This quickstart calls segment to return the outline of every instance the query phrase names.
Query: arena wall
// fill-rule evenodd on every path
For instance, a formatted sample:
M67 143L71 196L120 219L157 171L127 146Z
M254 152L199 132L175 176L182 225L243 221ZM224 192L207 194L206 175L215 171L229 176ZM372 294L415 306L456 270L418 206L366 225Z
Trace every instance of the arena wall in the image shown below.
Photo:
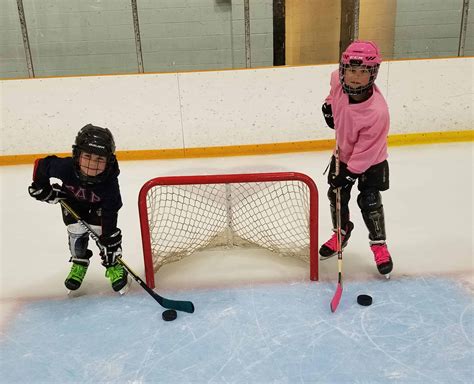
M84 125L89 123L110 128L116 137L119 159L179 158L183 157L236 155L326 149L331 147L334 132L326 127L321 111L321 105L329 90L330 73L338 67L335 63L328 65L216 71L107 76L97 76L4 80L0 81L1 103L1 132L0 161L2 165L27 163L37 156L52 153L60 154L69 153L76 133ZM382 65L377 82L388 102L391 114L391 128L389 140L392 144L406 144L439 141L464 141L473 139L473 57L423 60L391 61Z

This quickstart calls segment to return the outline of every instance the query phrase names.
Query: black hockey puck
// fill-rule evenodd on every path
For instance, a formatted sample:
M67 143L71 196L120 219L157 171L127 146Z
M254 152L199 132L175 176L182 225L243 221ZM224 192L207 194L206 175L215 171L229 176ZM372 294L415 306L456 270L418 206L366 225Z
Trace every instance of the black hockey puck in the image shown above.
M177 318L177 314L176 310L170 309L169 310L165 310L162 314L162 319L165 321L172 321L176 319Z
M357 297L357 302L359 305L366 306L370 306L372 303L372 297L368 295L362 294Z

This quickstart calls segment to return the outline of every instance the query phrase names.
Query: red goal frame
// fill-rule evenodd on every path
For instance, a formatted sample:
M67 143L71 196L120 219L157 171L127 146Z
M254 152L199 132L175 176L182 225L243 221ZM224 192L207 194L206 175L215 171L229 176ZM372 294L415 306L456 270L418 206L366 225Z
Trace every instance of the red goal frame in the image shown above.
M295 172L276 172L274 173L227 174L209 175L177 176L173 176L157 177L150 180L143 185L139 193L138 204L144 262L146 282L150 288L155 288L155 283L151 245L146 198L148 191L155 186L164 185L218 184L235 183L268 182L283 181L299 181L305 183L309 189L309 227L310 239L309 244L310 276L310 280L317 281L319 272L318 259L318 217L319 213L318 198L318 189L314 181L306 174Z

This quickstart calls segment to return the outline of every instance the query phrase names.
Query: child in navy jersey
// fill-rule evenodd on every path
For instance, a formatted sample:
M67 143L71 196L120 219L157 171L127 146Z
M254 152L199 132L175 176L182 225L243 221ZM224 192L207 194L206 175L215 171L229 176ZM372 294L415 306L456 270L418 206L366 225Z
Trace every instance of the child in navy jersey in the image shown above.
M28 190L30 195L37 200L54 204L64 199L78 214L88 224L100 235L100 242L105 249L100 255L108 277L114 291L120 291L127 285L128 279L127 271L116 260L122 256L121 244L122 240L121 230L117 227L118 213L122 203L118 180L119 169L115 154L115 142L112 134L108 129L88 124L81 129L77 135L71 157L60 158L56 156L48 156L35 161L32 183ZM69 248L71 255L70 262L72 262L71 270L65 281L65 286L70 290L77 290L81 285L93 254L88 248L89 236L87 232L69 213L66 209L62 208L62 217L67 228ZM51 185L50 178L61 179L62 186L55 184Z

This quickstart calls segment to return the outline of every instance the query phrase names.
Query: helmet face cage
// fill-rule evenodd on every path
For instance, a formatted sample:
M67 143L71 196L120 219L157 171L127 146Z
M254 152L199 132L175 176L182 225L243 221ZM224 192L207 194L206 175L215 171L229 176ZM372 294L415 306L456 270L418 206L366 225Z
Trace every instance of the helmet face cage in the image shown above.
M339 67L339 79L344 92L349 95L358 95L363 93L372 88L378 73L379 66L382 61L378 48L372 41L353 41L343 53ZM355 88L351 87L345 83L345 73L348 68L366 69L370 74L369 82L365 85Z
M76 174L82 183L90 185L99 183L107 178L116 160L115 154L115 145L113 135L108 129L95 126L88 124L79 131L73 146L73 161ZM95 161L90 161L86 164L82 159L82 166L88 168L89 175L81 171L81 154L84 153L101 156L106 159L105 164Z

